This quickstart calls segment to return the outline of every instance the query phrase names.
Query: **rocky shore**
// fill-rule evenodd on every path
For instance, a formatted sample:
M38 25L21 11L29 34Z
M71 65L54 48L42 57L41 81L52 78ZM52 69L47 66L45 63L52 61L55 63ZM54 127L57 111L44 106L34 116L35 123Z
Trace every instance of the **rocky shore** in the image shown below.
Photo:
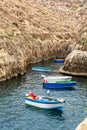
M62 65L62 69L61 67L59 71L61 72L59 73L62 73L76 76L82 76L87 77L87 66L86 68L87 62L87 52L85 51L84 51L75 50L71 52L67 57L65 61L63 67Z

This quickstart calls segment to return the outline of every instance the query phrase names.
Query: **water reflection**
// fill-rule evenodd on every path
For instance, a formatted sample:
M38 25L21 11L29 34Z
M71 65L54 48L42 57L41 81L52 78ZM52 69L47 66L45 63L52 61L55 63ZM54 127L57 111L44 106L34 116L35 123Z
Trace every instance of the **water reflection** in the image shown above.
M46 110L35 107L27 105L25 105L26 109L30 111L34 112L40 115L44 115L53 119L58 119L59 121L62 117L63 111L55 110Z

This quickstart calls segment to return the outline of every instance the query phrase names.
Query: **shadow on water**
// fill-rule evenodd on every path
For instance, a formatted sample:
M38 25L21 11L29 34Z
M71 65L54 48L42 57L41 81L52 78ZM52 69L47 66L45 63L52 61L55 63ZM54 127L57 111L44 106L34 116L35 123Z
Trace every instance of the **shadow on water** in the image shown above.
M57 91L70 91L77 90L73 87L69 88L64 88L52 89L54 88L50 89L44 88L44 89Z
M49 116L52 118L53 116L53 118L57 117L58 118L62 117L63 111L59 110L54 109L56 110L46 110L35 107L27 105L25 105L25 108L30 111L37 113L42 115Z
M10 79L4 82L1 82L0 85L0 97L9 96L13 94L11 93L16 93L18 92L14 92L23 85L24 85L25 81L25 80L24 76L18 76L20 77Z
M86 89L87 91L87 77L73 77L73 79L77 81L79 86L81 86L81 87Z

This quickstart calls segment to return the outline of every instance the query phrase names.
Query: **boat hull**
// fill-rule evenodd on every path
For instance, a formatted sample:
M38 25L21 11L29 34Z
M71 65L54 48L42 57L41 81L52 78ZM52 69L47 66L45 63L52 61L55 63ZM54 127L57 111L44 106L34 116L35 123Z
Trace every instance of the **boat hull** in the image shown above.
M62 103L58 101L54 102L44 101L39 100L41 101L37 100L35 100L29 99L27 96L25 99L25 104L36 107L43 109L50 110L51 109L62 110L64 106L63 103Z
M54 62L57 63L64 63L64 59L54 59Z
M33 68L32 66L32 71L35 71L38 72L36 71L41 72L51 72L51 69L47 67L34 66Z
M70 79L47 79L47 82L52 83L58 82L62 82L67 80L68 81L72 80Z
M71 88L76 85L76 82L69 82L65 83L61 82L55 83L51 83L45 82L47 83L43 83L43 87L47 89L60 89Z
M44 80L48 80L46 81L51 82L64 81L69 81L73 78L70 76L48 76L46 77L45 75Z

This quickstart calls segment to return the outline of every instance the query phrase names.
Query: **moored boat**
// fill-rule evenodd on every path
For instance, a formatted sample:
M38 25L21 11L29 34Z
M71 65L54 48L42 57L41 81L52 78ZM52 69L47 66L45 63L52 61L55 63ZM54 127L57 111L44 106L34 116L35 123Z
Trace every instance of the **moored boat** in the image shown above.
M32 71L45 72L51 72L51 68L42 66L33 66L32 69Z
M58 59L54 59L54 62L57 63L64 63L64 59L56 58Z
M76 81L59 81L57 82L43 82L43 87L47 89L62 89L71 88L75 86L76 85Z
M72 78L72 76L48 76L42 75L40 76L44 79L41 81L45 82L44 81L48 82L52 82L63 81L65 80L70 81Z
M30 93L26 95L25 100L25 104L36 107L48 110L52 109L61 110L62 110L64 106L64 101L65 103L64 99L60 99L51 97L43 96L37 96L34 94L30 92Z

